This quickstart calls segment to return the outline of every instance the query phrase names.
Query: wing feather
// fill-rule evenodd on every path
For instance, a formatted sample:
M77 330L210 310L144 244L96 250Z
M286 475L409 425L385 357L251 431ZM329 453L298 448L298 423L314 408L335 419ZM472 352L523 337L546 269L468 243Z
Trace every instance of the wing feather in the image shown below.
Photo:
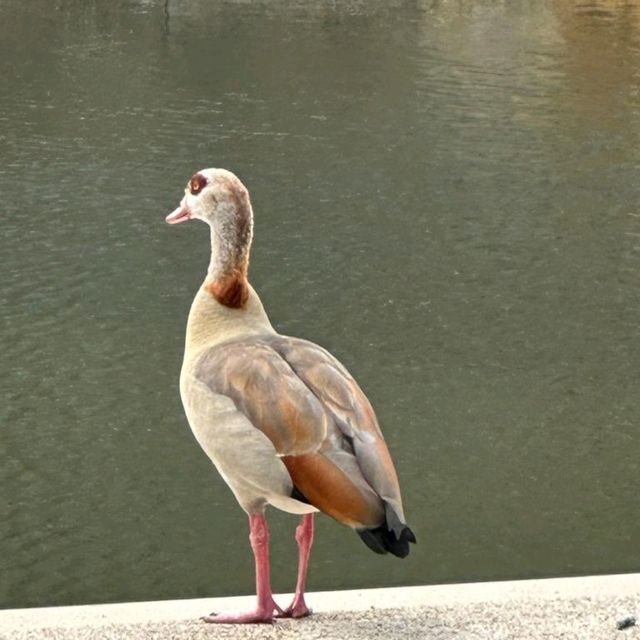
M341 432L350 439L356 460L364 478L387 505L387 520L394 530L399 534L405 521L397 473L371 404L355 380L341 363L325 349L309 341L281 336L273 336L268 343L281 354L298 376L321 402L330 413Z

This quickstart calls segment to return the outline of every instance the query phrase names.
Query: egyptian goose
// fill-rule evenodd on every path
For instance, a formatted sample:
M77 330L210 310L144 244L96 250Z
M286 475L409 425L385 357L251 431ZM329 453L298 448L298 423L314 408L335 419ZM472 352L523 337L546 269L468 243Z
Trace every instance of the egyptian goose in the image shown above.
M311 342L278 334L271 325L260 300L247 278L253 219L248 191L235 175L223 169L205 169L192 176L180 204L165 220L172 225L196 218L210 225L212 250L207 275L192 304L188 319L184 359L180 379L180 394L192 432L249 516L250 538L256 565L257 605L254 611L238 614L210 614L202 619L214 623L273 622L275 617L301 617L311 614L304 597L307 569L314 528L314 512L321 511L354 529L372 551L405 557L416 537L405 522L397 474L370 403L350 374L329 352ZM303 517L295 532L300 554L295 596L289 608L281 609L273 599L269 579L268 528L264 513L267 504Z

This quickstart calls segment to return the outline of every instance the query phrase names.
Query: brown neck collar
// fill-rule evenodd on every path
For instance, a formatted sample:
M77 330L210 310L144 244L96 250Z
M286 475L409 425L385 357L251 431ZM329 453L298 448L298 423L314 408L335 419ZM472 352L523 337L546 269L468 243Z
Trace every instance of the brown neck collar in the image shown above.
M216 299L218 303L229 308L238 309L242 308L246 305L249 295L249 288L246 268L234 271L230 274L216 279L207 279L204 286L205 290Z

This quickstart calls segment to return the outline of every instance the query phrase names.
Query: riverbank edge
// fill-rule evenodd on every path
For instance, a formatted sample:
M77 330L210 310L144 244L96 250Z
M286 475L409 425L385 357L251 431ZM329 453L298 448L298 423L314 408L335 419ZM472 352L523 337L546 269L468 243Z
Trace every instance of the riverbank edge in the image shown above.
M640 614L640 573L611 575L438 585L317 592L308 594L308 601L316 613L327 612L331 613L399 609L418 607L452 607L486 603L494 605L507 602L530 601L538 606L545 601L573 600L586 598L602 600L631 597L638 603L636 614ZM6 633L11 630L23 632L47 627L52 628L97 627L116 624L134 625L139 624L193 620L210 611L226 611L247 609L254 603L254 596L140 602L0 610L0 631ZM291 594L282 594L276 598L286 603Z

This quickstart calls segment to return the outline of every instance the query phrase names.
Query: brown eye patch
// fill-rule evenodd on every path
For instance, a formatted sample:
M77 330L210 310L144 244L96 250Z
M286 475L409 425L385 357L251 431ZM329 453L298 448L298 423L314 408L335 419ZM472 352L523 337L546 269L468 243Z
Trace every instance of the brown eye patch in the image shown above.
M189 182L189 189L192 195L196 195L205 187L207 183L207 179L200 174L196 173L192 177Z

